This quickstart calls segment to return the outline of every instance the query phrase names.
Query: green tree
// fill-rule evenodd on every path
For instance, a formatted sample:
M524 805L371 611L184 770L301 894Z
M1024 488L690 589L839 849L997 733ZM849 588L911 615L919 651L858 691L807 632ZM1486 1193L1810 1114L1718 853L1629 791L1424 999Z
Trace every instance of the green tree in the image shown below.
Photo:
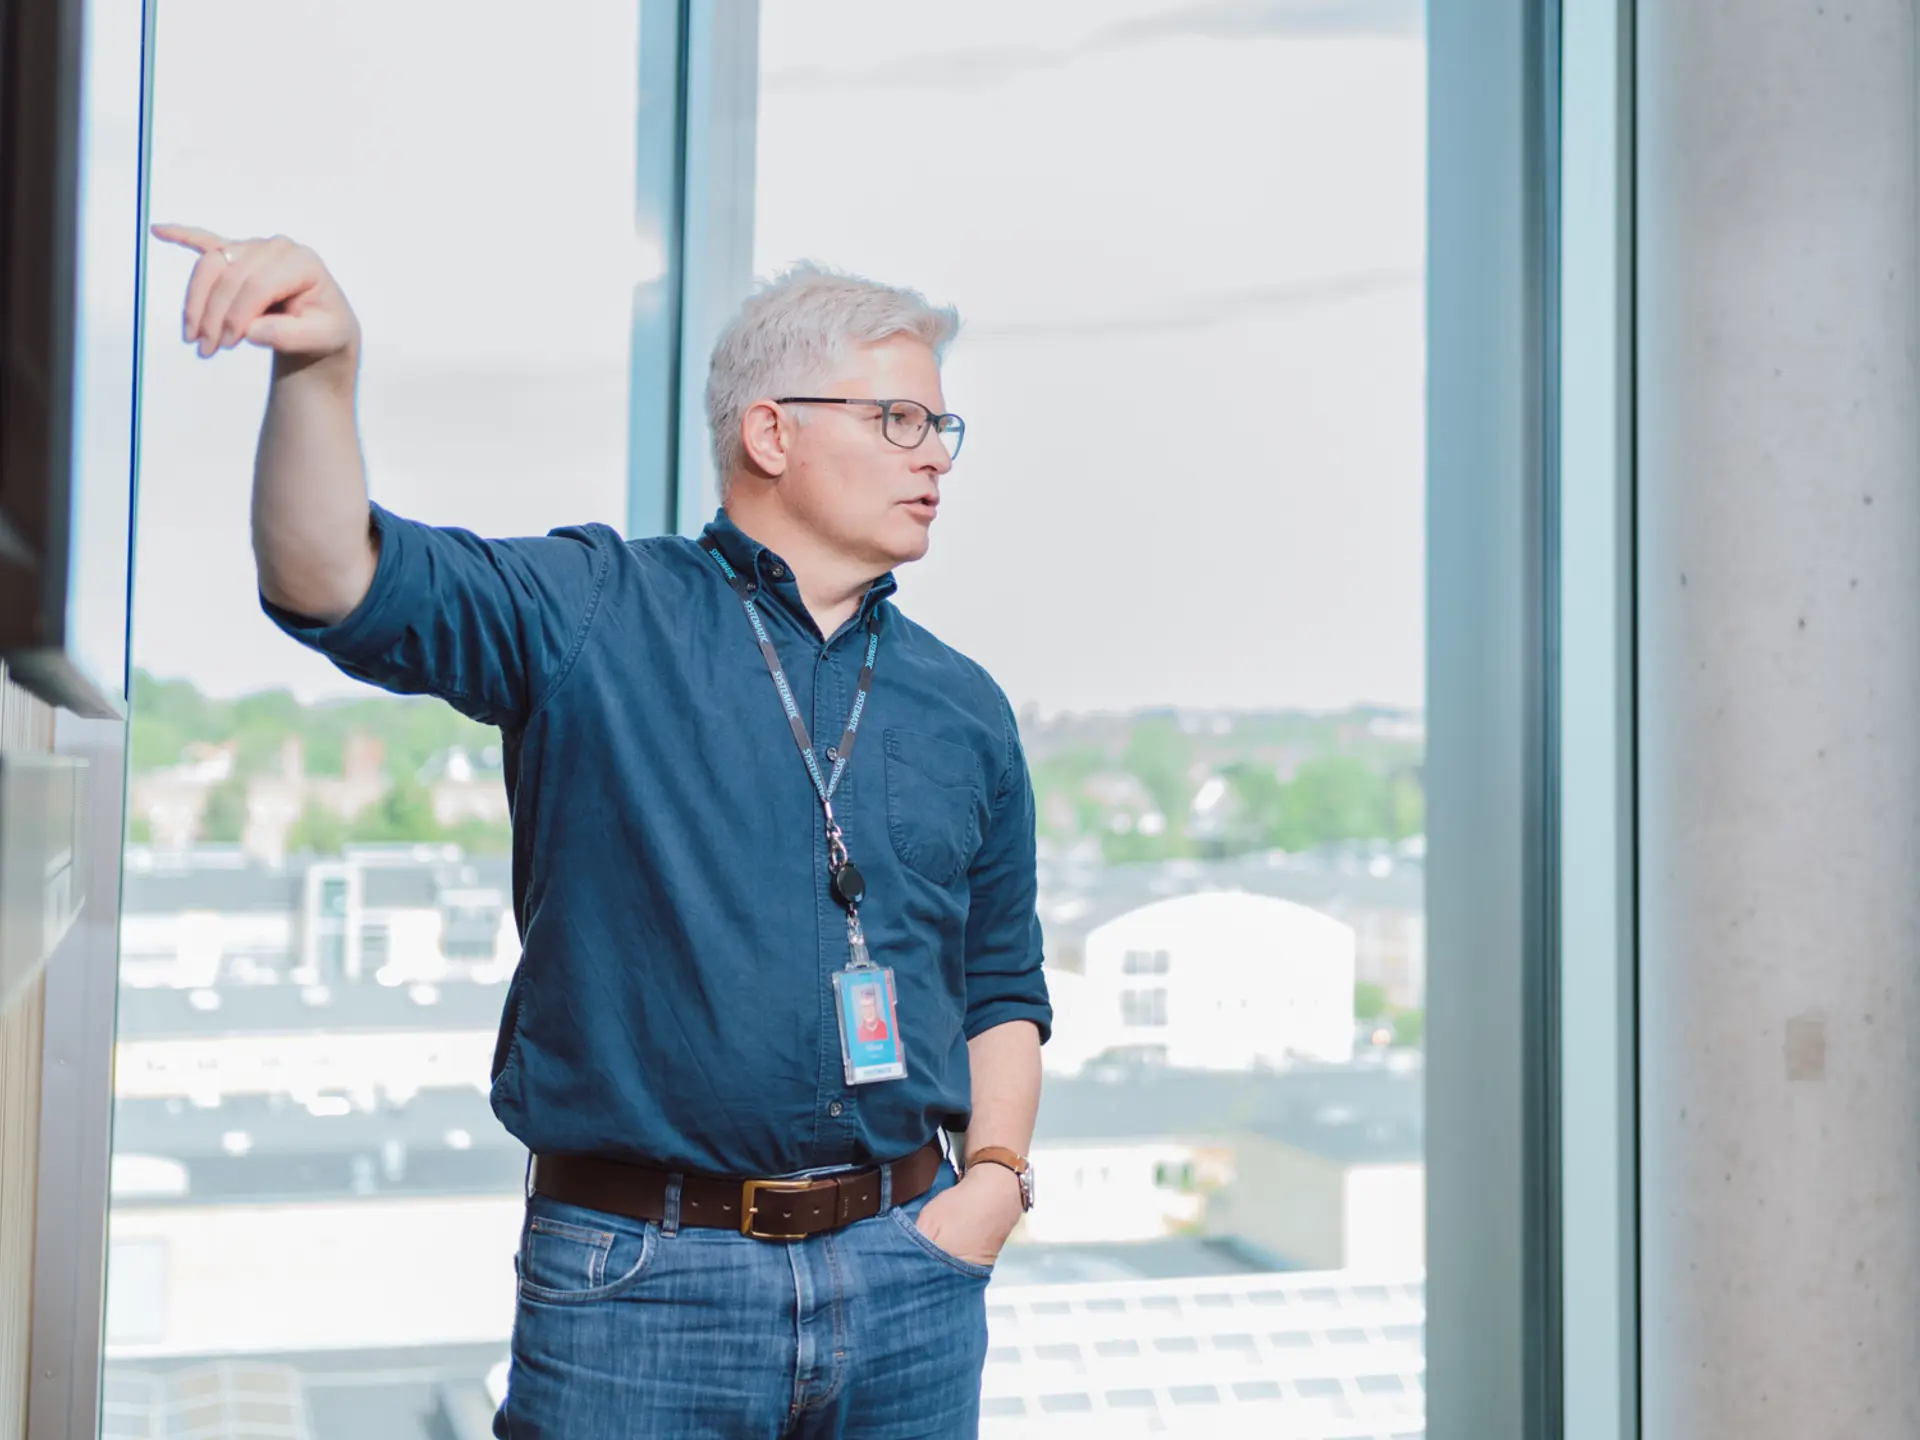
M1352 756L1338 755L1318 758L1302 765L1286 788L1287 796L1280 844L1288 850L1302 850L1346 841L1379 838L1386 834L1385 780L1362 760Z
M1237 809L1235 837L1242 845L1265 846L1277 843L1276 837L1284 834L1287 811L1287 790L1270 767L1244 761L1231 763L1221 770Z
M324 711L316 711L303 729L304 759L307 774L315 776L339 776L344 774L347 730Z
M197 838L206 843L237 843L242 837L248 816L247 783L241 776L235 775L216 785L208 794L200 820Z
M1087 780L1108 762L1096 747L1077 746L1030 762L1030 769L1041 831L1051 838L1071 840L1099 830L1104 818L1099 804L1084 791ZM1071 824L1063 824L1054 818L1065 808L1072 817Z
M1101 844L1103 856L1107 863L1116 865L1188 858L1194 853L1194 846L1188 837L1170 826L1155 836L1136 831L1120 833L1109 830L1102 833Z
M1415 769L1399 769L1392 773L1387 782L1388 838L1399 840L1423 834L1425 826L1424 809L1424 788L1420 774Z
M178 762L185 745L195 739L208 738L204 702L190 683L182 681L159 681L145 671L135 669L132 679L130 718L130 766L136 774L168 767Z
M203 697L189 682L161 680L140 669L133 673L131 761L135 774L175 764L185 744L237 742L237 772L247 776L276 767L284 741L291 735L301 739L308 774L334 775L342 772L346 737L361 731L383 742L387 773L396 777L416 774L432 756L457 744L476 754L498 743L498 733L429 698L377 695L303 706L287 691L263 691L228 702Z
M358 815L349 828L349 839L367 842L423 842L443 840L442 829L433 811L430 796L418 782L409 778L396 781L377 803Z
M1414 1009L1402 1012L1394 1018L1394 1046L1418 1049L1424 1042L1424 1009Z
M1192 742L1170 717L1155 715L1142 718L1132 726L1122 765L1138 779L1168 823L1169 832L1185 830L1193 794L1189 773L1192 762Z
M1364 1023L1377 1020L1385 1014L1388 1008L1387 997L1383 987L1365 981L1356 983L1355 990L1354 1010L1356 1020Z
M292 853L311 853L319 855L332 855L340 853L348 837L347 822L334 811L316 801L308 800L299 819L290 831L287 840L287 850Z
M130 844L152 844L152 829L149 817L142 813L135 813L129 818L127 840Z
M161 716L150 717L134 710L130 730L130 766L134 773L145 773L170 767L179 762L186 744L196 737L175 720Z

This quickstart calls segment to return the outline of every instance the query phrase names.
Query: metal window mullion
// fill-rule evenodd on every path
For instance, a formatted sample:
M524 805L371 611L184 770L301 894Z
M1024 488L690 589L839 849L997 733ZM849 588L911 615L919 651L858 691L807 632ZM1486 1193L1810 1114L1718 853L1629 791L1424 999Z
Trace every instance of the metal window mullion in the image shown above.
M697 532L718 499L703 397L710 354L720 328L750 288L753 245L759 10L757 0L731 0L724 6L698 5L689 0L642 0L635 208L636 248L647 265L634 290L630 371L627 528L629 536Z
M681 233L681 324L678 343L677 432L681 440L675 460L672 526L685 534L697 533L718 501L718 480L712 460L704 397L711 351L720 330L751 288L754 242L759 59L759 0L731 0L725 5L693 5L685 30L685 180Z
M684 221L688 12L691 0L634 0L639 6L639 29L634 208L634 248L638 267L632 300L628 417L628 483L625 524L630 538L673 530L679 433L680 343L683 320Z
M1634 1440L1638 1436L1636 991L1634 795L1633 342L1633 0L1565 0L1561 329L1560 526L1560 814L1561 1079L1564 1433L1568 1440Z
M1551 556L1544 529L1552 512L1550 263L1554 24L1539 6L1516 0L1428 8L1429 106L1428 345L1428 905L1430 944L1427 1068L1428 1224L1428 1431L1434 1440L1533 1439L1557 1433L1553 1231L1559 1188L1551 1166L1554 964Z

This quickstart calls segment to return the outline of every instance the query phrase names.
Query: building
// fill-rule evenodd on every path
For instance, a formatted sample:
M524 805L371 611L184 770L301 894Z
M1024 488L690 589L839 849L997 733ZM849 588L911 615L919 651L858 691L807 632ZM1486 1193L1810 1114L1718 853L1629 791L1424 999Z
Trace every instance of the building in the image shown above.
M1208 1234L1233 1237L1300 1268L1394 1275L1425 1273L1425 1170L1422 1128L1398 1117L1343 1115L1316 1126L1266 1126L1236 1138L1233 1177L1210 1201L1204 1218Z
M428 789L436 821L443 826L451 827L471 822L503 826L510 823L511 808L504 777L501 748L488 745L477 755L458 745L432 758L417 777Z
M989 1348L983 1384L981 1437L1084 1437L1088 1440L1171 1434L1207 1436L1214 1440L1416 1440L1425 1433L1424 1282L1418 1275L1323 1274L1310 1272L1041 1287L989 1287Z
M1355 981L1378 987L1390 1008L1408 1010L1424 1007L1427 981L1424 853L1417 841L1336 848L1298 854L1278 851L1109 866L1092 850L1043 852L1041 863L1041 914L1046 927L1049 964L1070 972L1080 970L1087 935L1109 920L1157 901L1205 891L1240 891L1292 901L1353 927Z
M506 1351L526 1154L491 1114L486 1082L514 958L507 861L427 846L369 848L272 865L230 847L128 852L121 941L128 972L119 1005L104 1431L108 1437L150 1435L155 1417L191 1404L213 1424L272 1413L286 1436L350 1433L376 1440L486 1435ZM1332 1152L1355 1116L1405 1132L1422 1108L1418 1066L1292 1064L1283 1069L1187 1069L1109 1056L1077 1076L1050 1076L1031 1150L1045 1197L1004 1251L990 1296L993 1345L983 1399L983 1435L1130 1435L1208 1408L1227 1433L1267 1434L1276 1416L1319 1418L1303 1434L1345 1435L1336 1422L1367 1415L1384 1435L1419 1434L1418 1265L1353 1291L1349 1276L1281 1273L1333 1251L1303 1239L1324 1233L1335 1180L1304 1170L1280 1194L1278 1218L1239 1207L1250 1185L1268 1186L1280 1136L1309 1156ZM1086 932L1084 955L1093 974L1128 977L1128 956L1248 918L1319 944L1342 926L1272 897L1222 893L1126 910ZM250 1302L264 1273L303 1303L263 1313ZM406 1274L379 1307L363 1304L371 1283ZM1133 972L1178 983L1178 956ZM1360 1317L1328 1329L1327 1295ZM1386 1236L1348 1253L1389 1256ZM1400 1258L1417 1253L1418 1236L1401 1236ZM1377 1209L1378 1225L1418 1220Z
M1049 1068L1071 1075L1101 1057L1129 1057L1191 1070L1243 1070L1279 1067L1302 1060L1334 1062L1352 1059L1354 1039L1354 936L1351 927L1293 902L1244 892L1209 892L1157 901L1108 920L1089 932L1080 946L1078 970L1059 968L1049 977L1056 1009L1055 1038L1044 1053Z
M1424 1434L1426 1288L1420 1278L1297 1273L1034 1285L991 1283L987 1298L988 1338L980 1433L985 1440L1050 1439L1121 1440L1125 1437L1203 1432L1218 1440L1417 1440ZM249 1336L226 1359L119 1354L106 1365L102 1440L144 1440L167 1433L168 1418L192 1411L210 1436L271 1434L285 1440L352 1434L359 1440L487 1440L506 1377L504 1334L480 1341L371 1350L357 1336L352 1352L278 1351ZM506 1286L487 1276L479 1302L489 1311L510 1302Z
M321 986L368 977L389 985L468 975L502 981L518 959L519 947L509 896L509 861L504 857L468 857L455 847L438 845L349 846L343 855L266 861L231 847L128 848L121 921L122 984L135 988L205 989L218 983Z

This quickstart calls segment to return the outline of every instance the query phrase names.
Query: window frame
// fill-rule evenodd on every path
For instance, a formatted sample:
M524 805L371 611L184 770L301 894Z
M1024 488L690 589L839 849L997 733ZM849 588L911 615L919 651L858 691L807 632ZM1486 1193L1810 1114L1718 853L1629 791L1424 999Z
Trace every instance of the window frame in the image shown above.
M1427 1357L1430 1435L1637 1437L1633 877L1631 301L1632 0L1494 1L1484 6L1427 8L1429 70L1428 491L1429 940ZM643 0L636 228L658 239L663 272L636 285L630 391L629 535L698 530L717 499L700 384L715 334L751 283L759 5ZM49 971L28 1435L34 1440L98 1433L124 789L93 788L94 903ZM126 724L61 716L59 743L124 778ZM154 4L144 6L149 136Z
M1428 1434L1625 1439L1637 1435L1633 1124L1632 755L1629 384L1631 0L1500 1L1477 7L1429 7L1428 716Z
M1640 1433L1639 1378L1637 867L1634 263L1634 0L1563 0L1562 15L1558 322L1558 527L1548 538L1559 561L1559 865L1559 1140L1562 1392L1565 1440L1635 1440Z
M26 1433L30 1440L61 1440L100 1433L104 1373L108 1218L111 1202L113 1079L119 970L119 902L123 867L129 721L84 719L64 711L56 719L56 751L87 758L99 782L89 787L86 842L92 878L87 907L47 966ZM711 347L716 303L731 309L748 284L751 229L751 109L745 127L748 206L744 230L726 244L726 226L741 224L704 185L687 185L689 165L741 163L738 132L715 122L716 105L738 105L740 84L757 70L758 0L732 0L721 23L691 0L632 0L641 7L641 86L636 157L636 241L658 244L662 275L636 281L629 395L628 533L656 533L701 510L702 497L681 494L683 472L699 479L706 446L682 444L682 426L690 413L704 434L703 411L681 392L683 346ZM139 231L144 237L149 216L157 3L146 0L141 9L143 56ZM145 243L134 282L133 324L145 333ZM716 246L691 278L679 263L689 239ZM136 367L134 485L137 507L139 396ZM137 527L129 527L130 562L137 563Z

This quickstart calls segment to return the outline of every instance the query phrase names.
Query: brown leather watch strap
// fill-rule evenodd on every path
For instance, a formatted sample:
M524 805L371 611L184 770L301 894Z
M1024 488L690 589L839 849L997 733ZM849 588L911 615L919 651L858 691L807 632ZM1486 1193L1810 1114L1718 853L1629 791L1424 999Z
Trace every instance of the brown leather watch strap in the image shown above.
M1024 1179L1029 1167L1027 1158L1006 1147L984 1146L972 1152L966 1157L964 1168L968 1170L979 1164L997 1164L1009 1170L1022 1179L1021 1194L1023 1210L1027 1208L1027 1189Z

